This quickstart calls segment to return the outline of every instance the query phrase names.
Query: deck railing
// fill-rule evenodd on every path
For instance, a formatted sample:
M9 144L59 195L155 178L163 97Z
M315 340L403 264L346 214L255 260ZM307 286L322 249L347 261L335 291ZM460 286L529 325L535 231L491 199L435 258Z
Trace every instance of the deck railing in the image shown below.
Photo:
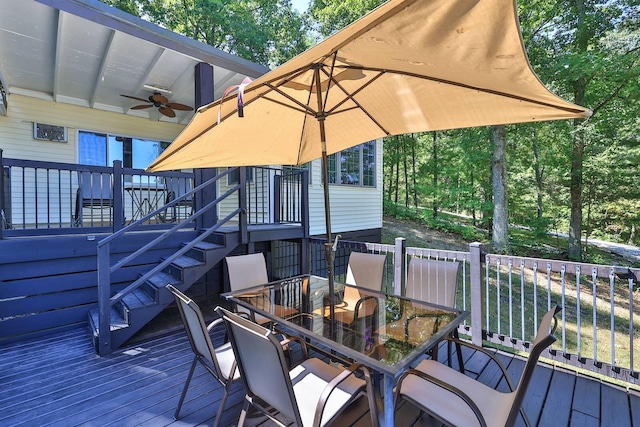
M456 307L472 312L469 320L461 327L460 332L470 337L475 344L490 343L517 351L528 351L543 314L555 304L559 304L563 309L557 335L558 340L545 356L555 361L632 383L639 383L640 361L640 341L636 337L640 332L640 296L637 290L640 269L623 266L612 266L482 253L480 244L471 244L468 252L405 247L403 239L396 239L395 245L340 241L336 253L336 281L344 280L349 254L353 251L387 254L383 280L383 291L399 294L403 293L409 260L414 257L458 262L460 266ZM313 275L326 275L323 239L310 239L310 270Z
M160 209L159 213L146 219L142 229L165 229L189 216L193 210L193 201L197 194L185 203L172 205L172 210L162 210L170 201L194 188L197 184L193 172L162 172L152 173L139 169L124 168L119 160L112 167L83 165L4 158L0 149L0 188L0 238L42 235L116 232L152 212ZM306 210L304 190L309 186L303 183L304 172L300 170L287 170L263 167L247 168L245 212L249 224L304 223ZM238 183L239 167L223 171L227 178L218 182L216 190L218 195ZM220 204L215 213L216 217L224 217L238 205L238 200L230 200L225 204Z

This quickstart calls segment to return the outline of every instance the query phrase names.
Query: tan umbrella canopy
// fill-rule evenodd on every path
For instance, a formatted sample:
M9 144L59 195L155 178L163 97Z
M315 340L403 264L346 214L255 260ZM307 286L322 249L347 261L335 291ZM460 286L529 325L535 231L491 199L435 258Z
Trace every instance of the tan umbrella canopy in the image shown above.
M390 0L351 25L246 86L244 90L244 117L239 117L237 101L228 97L199 109L189 125L148 169L157 170L209 167L284 164L300 164L323 157L323 180L326 184L326 155L370 140L389 135L467 127L587 117L589 110L565 101L548 91L533 72L526 56L518 24L515 2L494 0ZM328 248L331 242L328 188L325 184L325 208ZM330 286L332 282L332 256L327 248Z
M589 110L569 103L550 93L537 78L528 62L518 26L515 3L496 0L391 0L349 26L247 86L244 95L244 119L236 116L237 102L228 98L201 108L188 126L162 155L150 166L151 170L203 167L282 164L301 164L321 156L322 132L317 120L324 118L324 136L328 154L377 138L390 135L457 128L584 117L590 114Z

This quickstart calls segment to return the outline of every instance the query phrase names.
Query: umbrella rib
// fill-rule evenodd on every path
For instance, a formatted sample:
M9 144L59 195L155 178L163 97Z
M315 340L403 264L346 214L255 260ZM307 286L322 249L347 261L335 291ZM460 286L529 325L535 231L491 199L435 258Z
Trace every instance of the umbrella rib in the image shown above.
M289 104L283 102L269 97L267 96L263 96L262 98L269 101L282 106L285 107L292 109L295 111L300 112L311 115L315 117L316 113L315 111L309 108L300 109L296 108L296 106ZM303 105L305 104L300 104Z
M336 105L329 111L325 112L327 116L338 113L342 113L353 109L358 108L374 123L387 135L390 135L390 132L369 113L354 97L355 96L383 75L386 73L384 71L380 71L379 73L370 80L364 84L359 88L351 93L348 93L336 80L335 84L342 90L346 97ZM345 104L349 100L353 101L357 107L348 108L344 110L336 111L339 107Z
M360 66L343 66L340 68L346 68L367 71L372 71L384 73L391 73L399 75L403 75L450 85L468 89L476 90L482 92L504 97L526 102L558 109L572 113L583 113L584 110L567 107L564 107L553 104L535 100L517 95L484 88L453 81L430 76L423 75L415 73L393 70Z
M318 114L312 108L305 104L299 101L287 94L281 91L279 87L273 86L269 83L264 84L275 92L286 98L292 102L300 107L307 112L313 115ZM280 102L274 100L270 98L266 98L266 94L261 97L268 99L273 102L276 102L282 105L287 106L287 104ZM254 98L257 99L259 98Z

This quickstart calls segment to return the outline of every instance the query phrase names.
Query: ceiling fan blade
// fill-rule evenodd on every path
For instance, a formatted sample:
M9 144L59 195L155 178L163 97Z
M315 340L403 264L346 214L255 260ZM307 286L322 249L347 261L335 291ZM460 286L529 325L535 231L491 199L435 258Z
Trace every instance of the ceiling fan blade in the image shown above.
M158 93L155 93L149 98L155 102L159 102L163 104L165 104L168 102L168 98Z
M166 103L166 106L176 110L190 111L194 109L193 108L187 105L178 103Z
M147 99L140 98L138 97L132 96L121 94L119 95L121 96L132 99L144 102L150 103L151 102Z
M132 106L131 109L134 110L138 110L145 109L153 107L153 105L151 104L147 105L140 105Z
M171 117L175 117L176 115L174 111L171 108L167 107L160 107L159 110L159 112L166 116Z

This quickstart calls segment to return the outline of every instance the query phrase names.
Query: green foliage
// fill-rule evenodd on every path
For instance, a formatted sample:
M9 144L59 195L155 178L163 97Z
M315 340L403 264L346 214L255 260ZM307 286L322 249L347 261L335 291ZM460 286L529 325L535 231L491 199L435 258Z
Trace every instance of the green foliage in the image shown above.
M303 51L310 45L306 33L306 25L301 14L293 9L290 0L107 0L106 2L142 17L154 23L227 52L234 54L254 62L272 66L276 66Z
M309 10L314 23L314 30L323 36L328 36L345 27L384 2L384 0L314 0Z

